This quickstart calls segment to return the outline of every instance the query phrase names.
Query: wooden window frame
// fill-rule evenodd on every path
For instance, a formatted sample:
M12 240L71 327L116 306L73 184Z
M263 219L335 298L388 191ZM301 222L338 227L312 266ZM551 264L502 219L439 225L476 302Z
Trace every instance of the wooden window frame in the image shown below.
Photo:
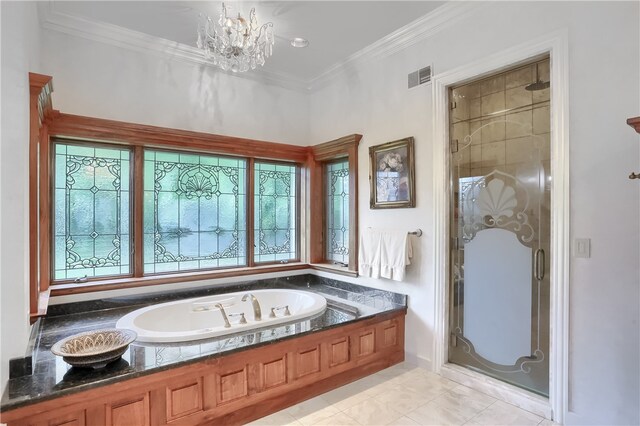
M128 288L308 269L324 269L357 277L358 230L357 195L358 144L362 136L355 134L312 147L263 141L124 122L62 113L52 108L52 77L30 73L29 202L29 283L30 305L29 313L31 322L46 314L49 297ZM144 148L189 152L213 155L241 157L247 160L247 266L144 275L142 218L143 202L143 180ZM132 151L132 219L133 259L131 276L101 277L81 283L61 283L52 281L52 181L51 147L56 140L130 147ZM254 165L256 161L296 165L298 210L296 219L298 231L296 241L297 258L284 263L255 263L252 243L254 236ZM310 196L324 191L324 162L348 157L350 181L350 243L349 268L340 268L327 264L324 255L324 197ZM306 251L301 247L302 236L307 233L309 243ZM308 215L310 228L304 229L301 218ZM302 185L307 186L304 192L306 200L302 200ZM310 207L306 214L302 212L306 205Z
M247 228L251 222L251 230L248 229L247 239L248 243L247 254L251 258L247 260L250 267L260 266L277 265L301 262L302 258L301 253L301 243L303 231L301 220L301 211L304 205L302 198L301 181L303 165L295 163L296 170L295 175L296 181L295 192L295 196L298 201L297 206L295 219L295 225L297 232L295 244L295 249L296 257L287 260L260 262L255 262L255 213L255 163L282 165L291 166L292 164L283 161L251 158L247 167L250 167L248 183L252 187L251 194L251 200L247 200L247 204L251 204L248 211L251 212L250 217L247 221Z
M256 161L263 161L296 166L298 175L306 156L307 148L303 147L185 131L65 114L54 111L48 125L49 131L47 137L49 146L57 142L78 142L82 144L129 147L132 153L132 168L133 182L131 215L133 248L133 260L130 274L110 277L91 277L80 283L70 280L54 280L51 268L47 277L54 295L70 294L93 291L216 278L295 269L299 269L300 259L293 259L285 264L273 263L255 263L253 257L253 210L254 206L253 167ZM145 273L143 259L143 221L144 153L146 149L240 158L246 160L246 188L247 238L246 265L226 267L156 273ZM41 248L40 257L51 265L52 249L51 244ZM49 182L53 180L50 161L43 170L42 162L40 173L50 175ZM50 211L44 222L53 220ZM298 211L303 204L298 196ZM300 231L295 244L299 247ZM263 144L269 147L266 151Z
M358 145L363 135L353 134L338 139L311 147L309 162L311 194L323 194L323 197L310 197L310 263L314 269L323 270L340 273L344 275L356 277L358 273ZM347 268L334 265L326 259L326 246L327 242L326 227L326 209L325 200L326 186L324 177L326 164L347 158L349 173L349 260Z
M304 204L300 197L300 170L304 168L308 159L308 147L181 130L67 114L54 110L51 105L52 79L48 76L30 74L31 98L31 117L29 166L30 170L29 218L30 236L30 316L32 321L45 314L49 296L55 296L154 285L249 275L274 272L307 269L309 265L300 261L300 241L302 233L299 217ZM144 148L198 153L212 155L239 157L247 159L247 266L155 274L144 274L143 254L142 209L143 180ZM79 283L53 281L52 268L51 233L53 216L50 208L52 199L51 188L52 179L51 148L55 140L64 141L83 141L93 144L108 144L112 146L128 146L132 151L133 194L132 213L132 227L133 249L132 276L100 277ZM255 161L269 161L297 166L298 234L296 240L298 257L285 264L255 263L250 242L253 234L253 166Z
M139 174L138 170L134 169L135 163L135 149L126 145L107 142L99 142L79 140L72 140L67 138L55 137L50 137L49 142L50 149L48 162L49 168L49 188L45 189L49 192L49 200L51 200L49 210L49 227L50 231L49 240L49 257L48 261L50 266L49 275L49 285L54 288L59 285L98 282L106 280L123 279L132 278L136 276L134 273L134 265L137 256L134 256L134 249L135 243L134 239L135 227L130 225L131 228L129 232L130 245L129 262L130 270L128 274L106 275L95 277L88 277L80 282L73 278L59 279L55 279L55 261L53 260L55 251L55 188L55 159L56 153L54 148L56 144L69 146L125 150L129 152L130 161L129 188L130 224L133 224L135 216L134 211L137 197L134 196L135 177Z

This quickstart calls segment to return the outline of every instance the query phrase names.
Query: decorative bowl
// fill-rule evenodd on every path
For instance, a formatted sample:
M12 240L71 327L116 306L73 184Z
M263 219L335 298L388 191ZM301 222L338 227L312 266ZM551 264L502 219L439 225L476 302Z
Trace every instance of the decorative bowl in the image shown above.
M63 357L64 361L73 366L77 367L92 368L96 369L105 367L108 364L121 358L128 347L138 336L134 331L125 329L101 329L80 333L61 340L55 343L51 349L53 354Z

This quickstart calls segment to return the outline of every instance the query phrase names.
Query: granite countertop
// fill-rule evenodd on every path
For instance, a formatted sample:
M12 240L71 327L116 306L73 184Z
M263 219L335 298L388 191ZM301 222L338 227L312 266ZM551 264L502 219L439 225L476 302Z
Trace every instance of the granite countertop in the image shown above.
M0 404L0 411L6 411L54 398L196 362L248 349L323 330L387 313L406 310L407 296L312 275L301 275L282 278L270 279L177 292L142 295L50 306L48 315L40 320L38 332L34 335L33 374L9 380ZM196 341L176 343L132 343L120 360L98 370L73 368L49 351L53 344L61 339L83 331L113 327L120 317L144 306L175 300L230 292L254 290L266 288L287 288L311 291L326 296L328 307L322 314L300 321L252 331Z

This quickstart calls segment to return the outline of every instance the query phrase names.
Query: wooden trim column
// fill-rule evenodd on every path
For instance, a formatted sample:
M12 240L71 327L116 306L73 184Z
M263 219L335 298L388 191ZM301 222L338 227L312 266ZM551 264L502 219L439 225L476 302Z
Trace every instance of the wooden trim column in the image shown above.
M52 85L52 77L29 72L30 114L29 154L29 296L29 311L30 321L34 322L37 317L46 313L50 264L49 254L50 236L50 217L49 171L48 163L49 159L49 142L48 131L44 121L52 112L51 94L53 90ZM39 192L39 188L47 189Z

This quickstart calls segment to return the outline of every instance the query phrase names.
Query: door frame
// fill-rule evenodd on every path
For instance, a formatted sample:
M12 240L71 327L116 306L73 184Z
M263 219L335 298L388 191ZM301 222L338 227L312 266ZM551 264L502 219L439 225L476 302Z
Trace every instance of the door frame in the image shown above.
M568 34L567 29L551 33L446 72L434 76L432 80L433 132L433 159L434 168L433 183L434 205L433 249L434 263L434 315L435 341L432 357L434 370L438 373L455 379L494 395L498 398L538 413L557 422L562 423L568 410L568 337L570 244L569 153L569 105ZM550 55L551 98L551 171L553 182L551 197L550 332L549 398L544 398L485 375L448 363L449 273L449 243L448 239L450 186L449 165L449 110L448 87L500 71L544 54Z

